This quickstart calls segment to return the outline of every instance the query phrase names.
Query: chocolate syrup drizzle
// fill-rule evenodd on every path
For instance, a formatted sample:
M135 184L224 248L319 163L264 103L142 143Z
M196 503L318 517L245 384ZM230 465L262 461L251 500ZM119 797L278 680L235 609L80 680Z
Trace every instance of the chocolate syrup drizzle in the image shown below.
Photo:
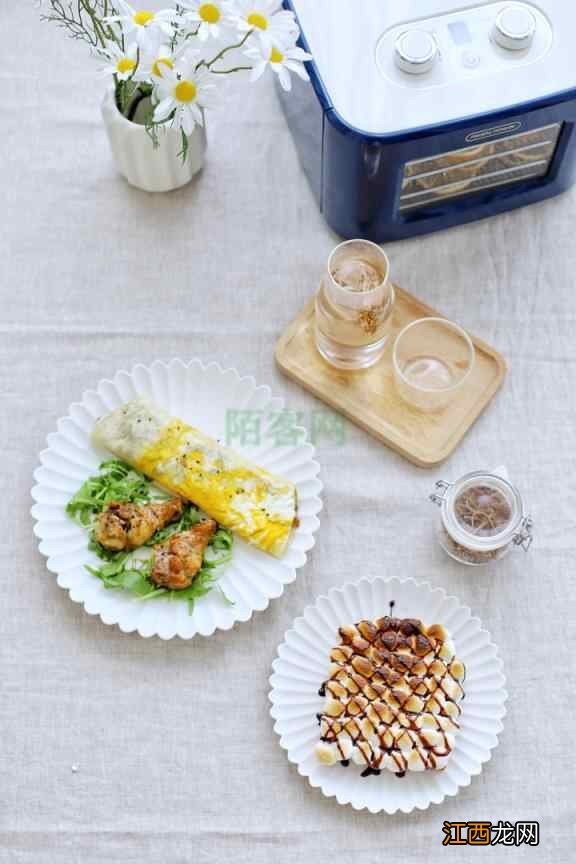
M465 697L462 685L449 670L454 658L444 662L439 656L444 642L429 635L420 620L400 619L387 616L374 622L362 621L355 625L340 628L341 644L331 651L331 661L340 668L320 686L319 695L328 696L342 704L346 710L337 718L321 712L317 716L323 732L321 741L336 744L344 767L349 764L338 738L342 731L347 732L354 746L359 748L366 762L362 777L380 774L385 754L391 755L397 769L396 776L403 777L408 769L408 758L394 739L393 746L387 746L385 739L392 723L399 720L399 715L403 713L402 734L408 731L412 742L412 751L416 748L426 770L437 768L437 759L448 756L451 752L446 732L441 726L439 718L446 717L457 729L461 709L458 702ZM416 721L423 712L432 715L444 746L429 744L425 737L426 731L417 728ZM366 714L372 705L378 715L377 703L384 703L393 720L389 723L381 719L377 728ZM379 740L379 747L374 748L362 731L362 724L367 719ZM455 706L454 716L449 713L435 694L442 691L445 701ZM421 710L412 710L406 705L416 695L422 703ZM450 696L445 686L450 679L458 686L456 696ZM432 693L424 679L430 675L434 676L435 687ZM426 665L425 673L412 674L412 668L421 664ZM405 693L397 688L407 684L411 693ZM353 681L354 689L344 684L345 680ZM431 653L434 659L425 660ZM439 663L443 672L439 677ZM391 613L394 605L393 600L390 605Z

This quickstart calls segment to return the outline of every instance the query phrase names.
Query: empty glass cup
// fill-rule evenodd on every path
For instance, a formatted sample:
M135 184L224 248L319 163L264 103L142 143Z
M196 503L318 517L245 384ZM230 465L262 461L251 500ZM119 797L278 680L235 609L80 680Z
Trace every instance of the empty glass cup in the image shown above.
M406 402L424 412L432 413L443 409L458 396L469 378L475 363L475 351L473 343L467 333L454 323L442 318L426 318L412 322L396 338L393 351L394 380L399 393Z

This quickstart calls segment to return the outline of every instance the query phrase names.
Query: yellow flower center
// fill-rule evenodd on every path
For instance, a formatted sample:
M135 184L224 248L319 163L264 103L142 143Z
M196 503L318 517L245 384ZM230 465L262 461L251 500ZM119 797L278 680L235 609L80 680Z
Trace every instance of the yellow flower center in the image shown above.
M116 65L116 69L119 74L124 74L132 71L137 66L136 61L127 57L123 57L118 60Z
M262 14L257 12L253 12L248 15L247 20L248 24L255 28L257 28L264 31L268 29L268 19Z
M283 62L285 58L284 54L279 51L276 47L273 47L271 51L270 57L269 59L271 63L279 64Z
M150 11L146 11L142 10L134 13L133 18L133 22L138 26L142 27L146 27L155 17L154 13Z
M215 24L221 19L221 13L218 7L213 3L204 3L198 8L198 13L203 21L210 24Z
M162 67L163 66L169 69L173 69L174 65L173 61L169 58L159 57L152 65L151 70L153 75L162 79L163 75Z
M178 83L175 89L174 94L177 101L184 103L189 103L195 101L197 94L197 88L193 81L183 80Z

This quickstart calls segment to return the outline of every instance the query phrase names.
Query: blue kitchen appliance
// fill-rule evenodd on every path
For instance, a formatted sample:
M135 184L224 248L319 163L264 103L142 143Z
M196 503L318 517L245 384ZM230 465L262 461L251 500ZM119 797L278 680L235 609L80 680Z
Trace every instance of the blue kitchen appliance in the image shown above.
M299 151L301 162L328 223L342 237L362 237L380 242L404 238L487 217L557 195L571 186L576 177L576 54L574 47L576 4L570 0L541 0L537 3L430 0L285 0L285 6L296 13L302 33L302 44L315 58L308 65L312 86L294 78L294 92L280 97Z

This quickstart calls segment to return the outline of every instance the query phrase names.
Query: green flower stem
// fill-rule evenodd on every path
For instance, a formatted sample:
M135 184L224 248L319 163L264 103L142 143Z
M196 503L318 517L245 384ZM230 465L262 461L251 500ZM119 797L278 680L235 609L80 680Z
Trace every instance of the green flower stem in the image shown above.
M119 81L115 75L116 85L116 103L119 110L128 120L132 121L134 117L138 107L142 100L152 95L153 90L152 86L143 82L134 82L131 78L126 81Z
M107 42L112 41L121 46L121 41L112 26L105 26L102 19L110 13L116 13L113 0L47 0L48 11L40 16L42 20L51 21L67 30L72 38L87 42L93 48L106 47Z
M101 26L93 10L85 0L77 0L77 11L79 20L82 21L83 12L88 16L91 22L94 33L95 41L96 46L99 42L104 49L106 46L106 41L101 31Z
M130 103L129 107L125 116L126 116L129 121L133 122L139 105L148 95L137 89Z
M212 74L221 75L226 75L231 74L242 71L252 71L253 67L249 66L239 66L230 69L222 70L211 70Z
M248 39L254 31L250 29L239 43L228 46L224 48L210 61L202 60L196 67L196 72L203 66L211 70L213 65L224 57L229 52L236 49L239 49L244 46Z
M96 47L94 34L87 30L82 21L74 19L72 7L69 5L67 13L60 0L50 0L51 11L41 15L41 20L53 22L67 30L72 38L87 41L91 46Z
M115 35L111 29L107 27L108 33L104 31L104 26L94 8L90 5L89 0L78 0L78 13L81 18L82 8L90 18L97 41L100 41L103 48L105 48L108 40L112 37L117 42ZM106 17L104 13L102 17Z

